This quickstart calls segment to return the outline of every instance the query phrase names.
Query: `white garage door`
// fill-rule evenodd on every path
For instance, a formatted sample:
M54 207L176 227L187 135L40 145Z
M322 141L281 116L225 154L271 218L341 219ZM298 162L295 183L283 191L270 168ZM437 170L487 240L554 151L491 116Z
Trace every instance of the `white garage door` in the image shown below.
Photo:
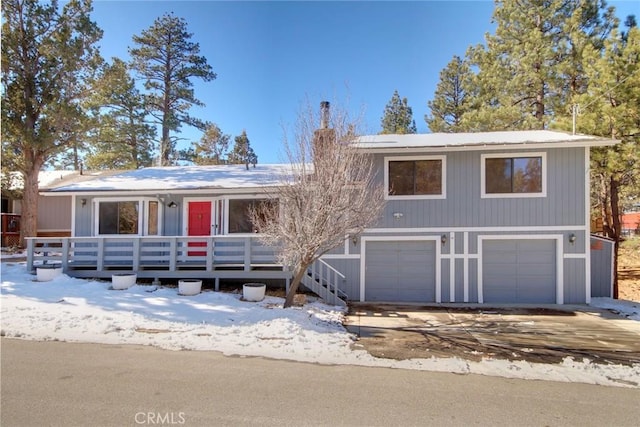
M518 240L484 240L482 249L483 265L483 298L485 303L556 303L556 241L551 239L520 239Z
M366 247L365 301L412 302L435 302L435 242L431 241L368 241Z

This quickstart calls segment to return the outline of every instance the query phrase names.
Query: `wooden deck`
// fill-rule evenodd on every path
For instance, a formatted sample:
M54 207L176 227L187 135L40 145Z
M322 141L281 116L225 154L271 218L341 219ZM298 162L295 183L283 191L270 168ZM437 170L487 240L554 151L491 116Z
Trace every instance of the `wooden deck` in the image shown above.
M219 279L283 279L288 283L292 273L284 268L277 260L275 248L263 245L255 236L133 236L97 237L40 237L27 239L27 268L33 272L38 265L56 263L61 265L65 273L73 277L88 278L110 278L112 274L135 271L140 278L166 279L171 278L189 278L214 279L217 286Z

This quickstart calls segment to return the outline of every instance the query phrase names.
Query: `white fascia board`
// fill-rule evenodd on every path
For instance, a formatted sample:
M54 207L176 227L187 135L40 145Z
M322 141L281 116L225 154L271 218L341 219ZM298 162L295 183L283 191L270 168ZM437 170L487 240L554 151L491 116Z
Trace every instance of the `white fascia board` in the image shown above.
M175 195L186 195L199 194L219 197L237 194L252 194L269 196L270 195L275 195L277 191L277 187L273 186L266 186L264 187L238 188L179 189L134 190L95 190L75 191L67 192L63 191L51 192L41 192L40 195L47 196L78 196L107 197L147 196L166 195L166 194Z
M560 142L532 143L487 144L465 145L429 146L408 146L404 145L380 147L356 147L364 152L386 154L392 153L396 154L409 153L449 152L460 151L487 151L510 150L535 149L564 148L612 146L619 143L619 140L607 139L599 139L595 140L587 140Z
M72 193L60 192L56 193L46 192L39 192L40 197L41 196L48 197L68 197L78 195L84 193Z
M426 227L404 228L368 228L364 230L363 235L369 236L377 234L405 234L426 233L461 232L478 232L482 233L489 232L536 232L559 231L588 231L588 226L580 224L573 225L541 226L537 225L515 226L478 226L474 227L456 226Z

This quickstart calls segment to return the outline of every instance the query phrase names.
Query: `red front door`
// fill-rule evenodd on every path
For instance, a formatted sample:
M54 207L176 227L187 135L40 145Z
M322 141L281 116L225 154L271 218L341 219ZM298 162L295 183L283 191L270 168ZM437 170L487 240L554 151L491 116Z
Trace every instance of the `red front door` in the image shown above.
M211 201L200 201L198 202L189 202L188 207L188 236L209 236L211 233ZM203 251L189 251L188 256L205 256L207 252ZM189 244L189 247L201 247L206 246L206 242L194 242Z

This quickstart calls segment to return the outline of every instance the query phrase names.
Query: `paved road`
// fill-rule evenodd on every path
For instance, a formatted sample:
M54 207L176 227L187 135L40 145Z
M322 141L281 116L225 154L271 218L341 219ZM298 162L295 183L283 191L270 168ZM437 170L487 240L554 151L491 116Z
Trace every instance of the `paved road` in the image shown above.
M326 366L253 358L225 357L213 352L173 352L144 347L21 341L2 338L1 344L1 423L2 427L52 425L76 426L179 425L191 426L250 425L364 425L368 426L439 425L545 425L616 426L637 425L640 418L640 390L578 384L516 380L479 376L346 366Z

